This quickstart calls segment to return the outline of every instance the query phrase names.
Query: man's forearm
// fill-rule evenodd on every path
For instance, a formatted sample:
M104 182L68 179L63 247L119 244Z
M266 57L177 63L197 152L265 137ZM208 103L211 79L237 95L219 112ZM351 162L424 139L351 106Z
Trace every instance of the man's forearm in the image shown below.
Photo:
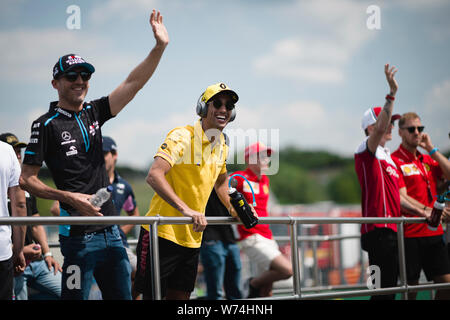
M42 249L42 253L44 254L50 251L48 244L46 233L44 227L41 225L34 225L32 228L32 233L33 237L40 245ZM38 217L40 216L38 215L32 215Z
M8 195L10 199L11 207L11 217L27 217L25 193L22 189L18 186L8 189ZM26 225L15 225L11 228L13 228L13 233L12 237L13 247L14 252L17 253L23 250L24 240L25 242Z
M40 180L37 176L32 176L28 177L20 176L20 185L22 189L27 191L32 194L40 198L52 200L57 200L61 202L68 202L68 192L55 189L48 186Z
M411 198L404 195L400 195L400 201L401 209L406 212L420 217L426 217L425 210L422 205L418 206L409 201L409 198ZM416 203L420 204L420 201Z
M156 44L147 57L128 75L127 79L116 88L109 96L110 106L112 115L116 115L132 100L139 90L146 84L153 74L157 67L165 49L165 45Z
M162 199L181 213L184 214L185 211L189 209L186 203L183 202L177 195L165 178L164 174L149 174L146 180L147 182Z

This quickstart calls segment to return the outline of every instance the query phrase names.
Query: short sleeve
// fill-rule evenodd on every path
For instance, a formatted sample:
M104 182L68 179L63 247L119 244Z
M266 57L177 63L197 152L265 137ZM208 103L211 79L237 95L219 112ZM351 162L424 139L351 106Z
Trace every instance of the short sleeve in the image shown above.
M86 110L89 111L89 109L91 109L93 113L96 120L99 121L99 126L101 126L107 121L112 118L114 117L112 116L109 101L109 97L107 96L99 99L90 101L86 106Z
M187 164L186 160L191 161L190 156L191 132L185 128L175 128L168 134L165 140L158 149L157 154L156 152L155 157L160 157L164 159L169 162L172 167L177 163L183 161ZM184 159L184 156L189 157L189 159Z
M14 187L19 185L19 180L21 172L21 170L19 162L16 156L12 147L8 149L10 149L10 156L12 161L11 164L12 164L8 185L9 188Z
M48 145L48 135L47 124L49 123L39 119L32 123L30 139L26 149L25 148L23 164L42 166L47 149Z

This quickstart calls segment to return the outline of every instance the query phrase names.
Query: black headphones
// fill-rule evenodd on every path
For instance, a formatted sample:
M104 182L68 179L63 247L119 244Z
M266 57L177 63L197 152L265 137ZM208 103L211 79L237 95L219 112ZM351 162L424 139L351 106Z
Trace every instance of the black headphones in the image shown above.
M201 118L205 118L207 116L208 108L207 104L204 100L203 102L203 96L205 92L203 92L200 96L197 102L196 110L197 116L198 114ZM231 122L235 119L236 115L236 108L233 108L229 122Z

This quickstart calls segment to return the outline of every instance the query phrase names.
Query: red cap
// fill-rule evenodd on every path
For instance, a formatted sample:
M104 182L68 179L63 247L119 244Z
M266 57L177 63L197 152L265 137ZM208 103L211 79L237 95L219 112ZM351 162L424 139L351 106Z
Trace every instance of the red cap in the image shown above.
M271 156L272 152L272 149L269 147L260 142L258 142L248 146L245 150L245 154L244 152L245 158L245 160L247 163L250 156L261 152L266 151L268 156Z

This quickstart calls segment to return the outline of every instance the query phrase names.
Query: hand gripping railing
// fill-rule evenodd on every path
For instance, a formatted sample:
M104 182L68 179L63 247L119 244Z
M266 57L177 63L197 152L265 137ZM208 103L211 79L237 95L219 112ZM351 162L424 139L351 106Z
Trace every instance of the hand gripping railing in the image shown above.
M404 235L404 223L424 223L426 218L408 218L404 217L392 218L363 218L347 217L333 218L321 217L317 218L311 217L290 217L263 217L259 218L261 224L288 224L290 231L291 253L293 272L293 280L294 290L293 295L280 297L260 298L261 300L270 299L328 299L369 295L379 295L397 293L402 293L406 301L408 292L429 289L439 289L450 288L450 283L444 284L431 284L408 286L406 276L405 252L403 239ZM344 224L346 223L354 224L369 223L394 223L398 225L397 239L398 243L400 279L401 285L397 287L374 289L343 291L335 293L301 294L300 271L298 249L298 234L297 225L302 224ZM191 224L193 219L186 217L166 217L162 216L144 217L106 216L102 217L84 217L0 217L0 225L95 225L116 224L121 225L130 224L151 226L152 246L153 257L152 262L152 283L154 290L154 296L156 300L161 300L161 290L159 272L159 259L157 226L164 224ZM240 224L233 217L207 217L207 222L212 225L229 224Z

